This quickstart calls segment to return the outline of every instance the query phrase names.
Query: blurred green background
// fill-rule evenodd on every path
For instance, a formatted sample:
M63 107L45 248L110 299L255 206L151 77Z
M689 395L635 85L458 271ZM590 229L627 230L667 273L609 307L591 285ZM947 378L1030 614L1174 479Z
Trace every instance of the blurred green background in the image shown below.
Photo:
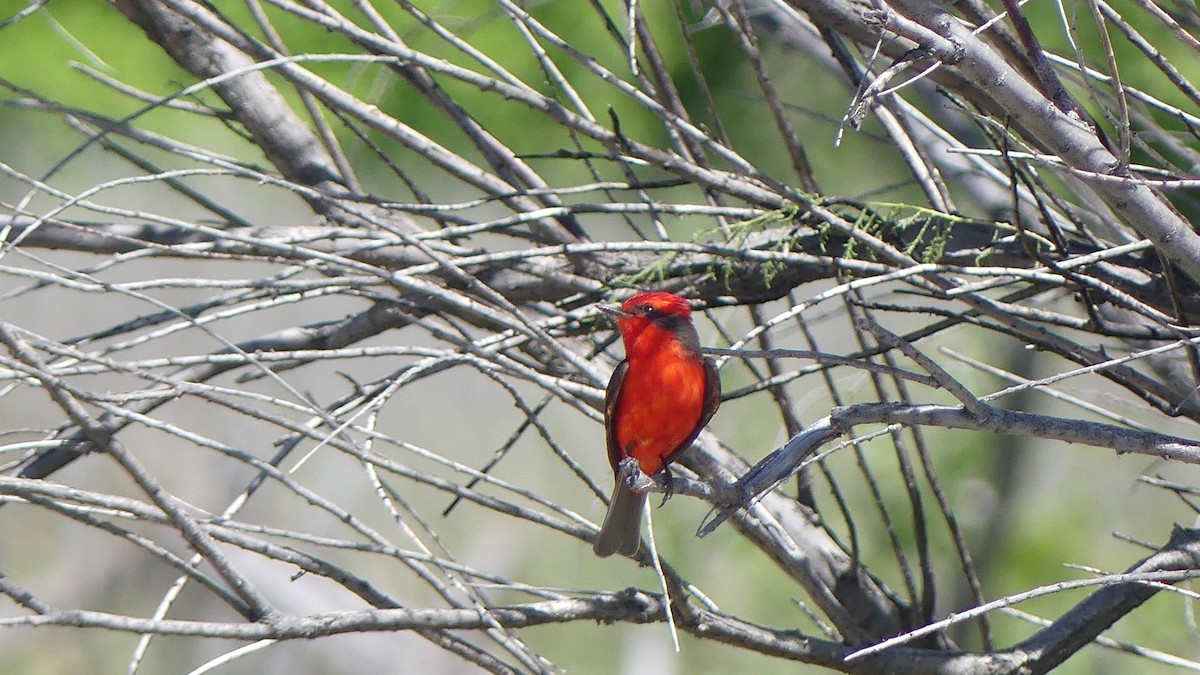
M1156 464L1141 456L1116 457L1105 451L964 433L928 432L939 476L979 563L989 599L1084 574L1062 567L1065 562L1119 572L1147 553L1110 535L1118 531L1160 546L1175 522L1190 526L1194 513L1176 499L1135 482L1144 471L1199 484L1197 468ZM0 113L0 162L24 174L42 177L82 143L58 113L35 110L23 102L32 96L120 119L142 106L80 71L83 67L160 96L194 81L110 5L78 0L57 0L1 30L0 76L9 84ZM90 608L148 615L174 576L161 567L123 564L103 550L113 542L24 508L0 511L0 571L40 592ZM904 165L872 121L834 147L837 126L853 92L812 60L763 41L769 65L826 194L885 201L921 203ZM682 497L654 513L659 548L724 609L762 624L820 634L799 606L803 593L727 527L703 541L691 536L706 508ZM569 673L806 673L820 670L682 636L682 653L673 654L665 626L604 626L584 622L524 630L522 636ZM595 560L586 546L465 507L442 526L449 547L466 559L525 583L583 589L657 588L653 575L626 562ZM217 670L226 673L472 672L472 668L411 635L379 634L277 644ZM718 26L691 35L732 146L770 175L794 178L748 69L731 37ZM478 466L521 419L515 410L494 410L495 390L457 374L439 379L440 392L412 402L406 432L436 447L464 448L461 461ZM0 673L40 674L122 672L136 638L126 634L60 629L0 630ZM313 69L457 151L473 152L448 121L379 66L328 62ZM545 79L492 2L461 0L427 4L424 9L529 83ZM1115 628L1113 637L1200 659L1193 620L1180 595L1162 593ZM722 438L753 462L786 440L765 394L727 402L712 425ZM828 461L855 513L864 559L892 588L902 588L850 451ZM218 122L157 110L138 119L139 126L259 165L267 163L252 145ZM522 107L481 105L480 118L493 133L532 155L574 148L568 138ZM294 195L213 180L212 195L252 223L305 222L312 215ZM524 439L501 474L598 520L601 506L561 477L539 475L540 442ZM1030 376L1063 368L1010 341L953 331L921 346L932 355L942 345L1002 363ZM564 59L559 65L597 111L611 106L629 137L664 143L661 126L644 111ZM559 1L528 6L546 25L619 72L619 56L575 3ZM159 638L141 672L182 673L239 645L229 642ZM7 319L59 338L80 333L93 308L40 303L9 304ZM1061 388L1174 435L1195 436L1194 425L1149 414L1100 379L1078 380ZM136 171L92 147L54 172L53 185L73 192ZM1062 673L1176 673L1176 669L1092 647L1062 666ZM574 412L547 420L563 439L573 439L597 476L605 475L601 429ZM962 608L966 600L946 528L935 527L934 541L942 612ZM294 53L354 51L338 37L271 10ZM864 448L892 513L907 514L905 493L889 448L878 440ZM0 430L56 424L58 412L35 396L0 407ZM1119 44L1123 76L1176 105L1190 107L1145 61ZM382 138L373 139L432 194L450 200L461 188L422 168L421 159ZM394 176L370 167L379 161L356 144L353 159L370 191L394 200L411 198ZM690 109L704 109L678 36L662 36L666 57ZM338 458L317 458L304 479L370 504L374 498L360 482L339 487ZM326 599L318 582L288 582L289 570L271 569L278 584L264 587L309 611ZM1049 49L1069 54L1055 6L1032 2L1026 9ZM199 469L194 497L217 504L243 477ZM831 406L818 381L796 383L802 420L816 420ZM1195 72L1197 60L1156 25L1138 26L1177 65ZM417 50L440 47L397 7L384 6L384 13ZM1052 618L1085 596L1075 591L1020 605L1024 611ZM1075 417L1088 414L1034 393L1012 406ZM995 616L996 643L1009 644L1035 630L1026 622ZM584 177L579 162L538 159L535 165L558 173L564 184ZM96 470L95 486L121 481L93 459L70 468L72 479ZM7 174L0 176L0 199L7 205L19 201L29 187ZM982 394L1004 386L963 366L952 371ZM470 411L475 423L449 429L433 422L449 408ZM139 190L117 190L104 198L133 209L146 197ZM252 506L261 518L298 506L271 502L268 492ZM671 25L671 7L642 3L655 25ZM724 374L726 390L751 381L745 369L735 364ZM870 397L865 376L853 373L841 381L848 391ZM829 348L846 338L828 316L821 337ZM469 108L479 94L461 84L446 87ZM1092 22L1080 21L1084 50L1096 55ZM26 8L23 2L0 0L0 21ZM817 480L827 519L837 517L823 480ZM804 348L795 330L777 336L783 346ZM973 629L954 633L966 648L979 647ZM49 254L64 264L87 265L84 256ZM38 195L30 209L53 207L56 199ZM707 324L701 331L707 345L722 342ZM206 91L193 100L220 108L217 98ZM174 203L146 204L150 210L172 214ZM422 495L432 514L444 495ZM736 324L736 311L723 309L715 318ZM0 294L20 281L0 276ZM595 238L629 237L617 227ZM703 8L688 6L689 19L699 22ZM911 528L900 529L911 557Z

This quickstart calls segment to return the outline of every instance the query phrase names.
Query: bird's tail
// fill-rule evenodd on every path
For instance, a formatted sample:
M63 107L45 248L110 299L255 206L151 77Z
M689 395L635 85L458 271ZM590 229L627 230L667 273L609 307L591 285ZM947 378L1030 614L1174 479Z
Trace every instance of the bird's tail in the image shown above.
M616 553L631 557L635 556L640 548L641 538L640 534L642 517L647 500L647 494L632 491L618 475L607 515L594 543L593 550L597 556L608 557Z

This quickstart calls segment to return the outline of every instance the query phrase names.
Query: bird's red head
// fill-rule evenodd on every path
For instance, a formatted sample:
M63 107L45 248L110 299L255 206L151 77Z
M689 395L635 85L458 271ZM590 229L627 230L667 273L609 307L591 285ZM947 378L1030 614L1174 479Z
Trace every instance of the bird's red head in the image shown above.
M628 298L619 308L602 305L597 306L600 310L614 317L618 328L627 347L636 342L638 337L642 335L648 330L659 330L668 331L686 342L688 347L692 347L695 333L691 323L691 309L686 299L673 293L665 292L643 292Z

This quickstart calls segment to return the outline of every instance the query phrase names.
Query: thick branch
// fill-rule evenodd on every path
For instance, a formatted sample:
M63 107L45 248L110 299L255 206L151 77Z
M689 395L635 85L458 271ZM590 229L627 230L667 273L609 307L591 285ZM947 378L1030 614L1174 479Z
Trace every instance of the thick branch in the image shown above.
M1070 167L1103 176L1129 176L1128 171L1119 159L1112 154L1092 128L1059 108L1015 69L941 6L919 0L895 0L894 5L902 12L948 39L960 51L961 57L953 64L1025 129L1040 146L1050 149ZM1159 194L1137 181L1105 181L1091 181L1092 187L1126 224L1153 242L1161 253L1177 265L1196 283L1200 283L1200 234Z
M1028 655L1028 672L1036 674L1048 672L1095 639L1104 631L1161 590L1159 586L1142 583L1126 583L1107 586L1097 591L1063 615L1051 625L1015 647L1012 651ZM1164 548L1129 568L1126 573L1145 573L1195 570L1200 569L1200 530L1177 528Z

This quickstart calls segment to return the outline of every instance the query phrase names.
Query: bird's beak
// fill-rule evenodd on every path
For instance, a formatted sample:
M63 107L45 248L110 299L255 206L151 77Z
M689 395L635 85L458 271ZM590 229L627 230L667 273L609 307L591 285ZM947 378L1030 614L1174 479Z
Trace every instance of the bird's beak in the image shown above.
M624 311L617 306L599 304L595 306L601 312L613 317L615 319L628 318L632 316L632 315Z

